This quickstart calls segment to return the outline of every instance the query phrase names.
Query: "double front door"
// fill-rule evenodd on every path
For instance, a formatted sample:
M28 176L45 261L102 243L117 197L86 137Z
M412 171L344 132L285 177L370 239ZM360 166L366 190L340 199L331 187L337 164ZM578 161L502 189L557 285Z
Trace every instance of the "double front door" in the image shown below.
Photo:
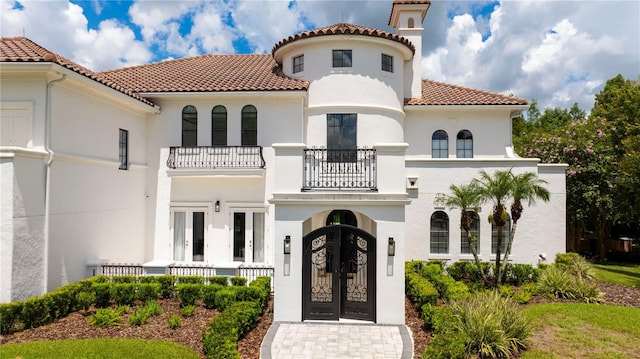
M376 269L375 238L363 230L347 225L331 225L314 231L304 237L303 242L304 249L303 258L303 319L337 320L341 318L375 321L375 283Z

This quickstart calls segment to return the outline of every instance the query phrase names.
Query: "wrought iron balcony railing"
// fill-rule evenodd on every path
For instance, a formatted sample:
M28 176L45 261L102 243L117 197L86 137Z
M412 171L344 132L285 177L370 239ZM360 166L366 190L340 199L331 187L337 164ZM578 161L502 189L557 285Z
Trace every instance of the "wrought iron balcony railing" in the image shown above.
M322 148L304 149L304 181L302 190L307 191L317 189L340 190L362 190L377 191L377 171L376 150L367 148L337 150Z
M265 163L261 146L217 146L209 147L204 146L200 147L170 147L170 151L167 163L168 167L174 169L260 169L265 167Z

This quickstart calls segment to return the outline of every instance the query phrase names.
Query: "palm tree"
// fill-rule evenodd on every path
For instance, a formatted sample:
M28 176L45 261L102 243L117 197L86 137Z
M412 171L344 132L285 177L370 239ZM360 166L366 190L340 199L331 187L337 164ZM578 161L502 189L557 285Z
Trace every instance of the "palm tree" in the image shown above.
M501 256L500 249L502 245L503 228L509 218L505 207L505 203L512 194L512 183L513 175L511 169L507 170L502 170L494 172L493 177L484 170L480 172L480 179L474 179L471 184L476 187L482 202L493 202L493 209L489 216L489 221L495 223L497 228L496 269L499 271L501 267ZM496 275L496 286L498 283L499 277Z
M549 201L550 194L548 190L543 186L547 184L547 181L539 179L535 173L531 172L527 172L522 174L513 176L511 183L513 201L511 205L511 218L513 221L508 243L504 257L504 262L506 265L511 250L517 226L517 222L521 218L523 210L522 202L527 202L530 206L538 199L545 201ZM503 268L499 268L498 277L498 282L502 281Z
M453 195L447 196L446 205L451 208L458 208L461 212L461 228L465 230L468 243L479 271L481 274L485 284L488 283L485 272L484 272L478 256L476 242L477 244L477 237L473 236L471 232L471 227L473 223L473 218L470 214L471 211L476 211L480 204L481 196L475 185L471 184L457 186L451 184L450 189Z

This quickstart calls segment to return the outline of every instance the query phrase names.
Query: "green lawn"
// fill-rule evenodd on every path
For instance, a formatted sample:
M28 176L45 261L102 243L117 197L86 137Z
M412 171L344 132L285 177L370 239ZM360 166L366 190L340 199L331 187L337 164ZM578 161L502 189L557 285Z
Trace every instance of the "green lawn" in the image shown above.
M640 264L628 263L608 263L606 264L594 264L593 269L595 273L595 278L601 281L640 288Z
M582 303L546 303L527 306L524 311L532 320L532 333L528 350L522 354L522 359L555 358L640 358L640 309L634 308L605 305L598 305Z
M0 346L0 359L13 359L17 358L26 359L47 359L51 358L66 359L119 359L123 358L134 359L160 358L191 359L199 359L200 357L197 353L190 349L171 342L152 340L128 339L95 339L81 340L67 339L69 340L43 341L15 344L8 344Z

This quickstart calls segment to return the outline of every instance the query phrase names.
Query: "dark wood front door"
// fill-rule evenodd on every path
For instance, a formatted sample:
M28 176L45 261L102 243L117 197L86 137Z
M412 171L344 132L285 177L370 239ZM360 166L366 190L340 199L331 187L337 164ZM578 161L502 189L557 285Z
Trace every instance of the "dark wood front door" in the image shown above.
M321 228L310 233L303 239L304 250L303 255L303 277L302 281L303 295L303 319L337 320L341 318L375 321L375 238L368 233L358 228L346 225L335 225Z

